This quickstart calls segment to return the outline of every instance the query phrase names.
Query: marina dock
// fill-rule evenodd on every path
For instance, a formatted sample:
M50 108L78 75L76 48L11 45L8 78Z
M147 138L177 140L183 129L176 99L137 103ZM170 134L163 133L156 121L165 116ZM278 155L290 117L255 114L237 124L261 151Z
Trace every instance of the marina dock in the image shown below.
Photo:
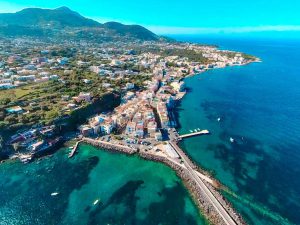
M181 139L195 136L202 135L207 135L211 133L207 130L202 130L200 131L191 133L178 136L181 138Z
M77 142L70 153L69 152L68 158L72 158L76 152L79 145L80 142L81 144L82 140L81 140Z

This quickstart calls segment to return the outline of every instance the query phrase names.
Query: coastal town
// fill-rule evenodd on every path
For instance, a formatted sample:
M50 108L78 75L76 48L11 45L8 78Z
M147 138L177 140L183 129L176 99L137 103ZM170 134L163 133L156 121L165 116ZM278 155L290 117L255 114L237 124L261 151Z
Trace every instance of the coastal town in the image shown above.
M113 134L115 138L122 139L127 144L144 140L148 143L161 141L165 139L164 134L167 129L176 127L176 119L172 111L176 105L176 102L184 96L185 91L183 78L189 75L198 74L210 69L243 64L253 61L251 57L228 51L222 51L213 46L207 46L185 43L152 42L114 43L95 44L86 42L58 44L54 42L50 45L37 40L19 39L1 39L0 60L0 85L1 93L0 102L1 106L0 111L1 122L0 127L7 131L3 136L3 146L13 146L17 152L33 153L45 149L54 142L63 138L58 128L76 111L86 107L105 93L116 92L120 95L120 105L110 110L97 115L88 115L85 123L77 124L76 131L85 136L100 137ZM11 134L8 138L6 134Z
M192 128L189 134L180 134L176 131L177 123L175 112L177 103L187 94L183 78L204 72L210 69L247 64L257 59L244 54L221 50L214 46L208 46L177 42L156 42L106 43L98 44L86 42L65 43L61 44L54 42L50 44L28 39L0 39L0 81L1 95L0 100L1 106L0 111L2 134L1 143L7 158L13 159L17 158L26 163L57 150L61 146L71 140L77 140L76 144L70 147L69 158L75 157L78 145L83 142L113 151L117 151L129 154L138 154L143 158L161 162L173 168L186 184L200 209L208 214L208 218L218 224L244 224L242 219L216 190L219 184L204 171L197 167L179 147L178 143L181 139L196 135L207 135L211 131ZM111 104L112 100L103 101L108 96L113 96L115 104Z

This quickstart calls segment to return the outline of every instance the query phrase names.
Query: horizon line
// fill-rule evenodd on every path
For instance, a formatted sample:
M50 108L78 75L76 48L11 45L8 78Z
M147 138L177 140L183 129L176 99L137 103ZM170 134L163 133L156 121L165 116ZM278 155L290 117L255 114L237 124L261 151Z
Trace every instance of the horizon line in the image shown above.
M115 18L111 18L91 17L82 15L87 18L92 19L100 23L110 22L112 21L119 22L125 24L130 25L134 24L143 26L156 34L161 35L166 35L195 34L193 35L200 34L236 34L249 33L272 32L283 32L300 31L300 25L263 25L251 26L229 27L188 27L170 26L160 25L142 24L131 21L124 20ZM32 7L23 7L5 10L0 10L0 13L15 13L24 9L29 8L40 8L42 7ZM62 7L66 7L70 9L69 7L62 5L63 6L53 8L41 8L43 9L57 9Z
M154 32L161 35L172 34L235 34L250 33L273 32L291 32L300 31L300 25L273 25L255 26L251 26L229 27L185 27L163 26L159 26L145 25L145 27L153 32Z

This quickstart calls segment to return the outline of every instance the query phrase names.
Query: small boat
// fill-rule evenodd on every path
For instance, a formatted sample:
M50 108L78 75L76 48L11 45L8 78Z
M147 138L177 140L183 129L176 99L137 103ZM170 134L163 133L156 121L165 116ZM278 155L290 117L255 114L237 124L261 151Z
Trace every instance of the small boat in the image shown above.
M100 200L98 199L97 199L93 202L93 206L94 205L98 204Z
M194 132L197 132L197 129L195 129Z
M30 162L32 160L32 156L30 155L23 155L19 156L21 162L25 164Z
M219 123L221 120L220 116L217 120Z
M233 143L235 141L231 136L230 138L230 142Z
M196 130L200 132L202 130L200 128L196 128L198 129Z
M50 196L56 196L60 193L56 192L54 192L50 194L52 195Z
M189 130L191 134L192 132L193 134L193 130Z
M75 147L72 146L70 147L69 148L69 149L73 149Z

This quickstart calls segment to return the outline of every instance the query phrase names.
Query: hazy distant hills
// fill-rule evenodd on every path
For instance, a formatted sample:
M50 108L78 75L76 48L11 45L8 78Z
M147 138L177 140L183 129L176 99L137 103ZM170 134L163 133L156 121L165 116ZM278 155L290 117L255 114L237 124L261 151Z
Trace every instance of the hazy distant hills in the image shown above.
M151 40L159 40L159 37L150 31L143 27L138 25L126 25L115 22L110 22L103 24L100 23L91 19L86 18L66 7L59 7L61 8L53 9L27 8L15 13L4 13L0 14L0 35L5 36L21 36L52 37L77 38L87 38L102 41L128 39Z

